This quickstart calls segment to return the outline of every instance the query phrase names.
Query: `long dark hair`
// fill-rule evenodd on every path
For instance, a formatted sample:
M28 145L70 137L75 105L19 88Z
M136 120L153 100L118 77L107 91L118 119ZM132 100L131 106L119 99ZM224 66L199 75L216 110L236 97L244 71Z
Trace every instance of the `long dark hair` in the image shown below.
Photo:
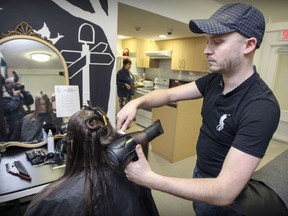
M48 96L46 95L48 94L42 94L40 95L35 97L35 109L33 113L31 114L30 118L34 120L36 120L38 118L41 104L39 103L41 103L41 99L45 101L46 109L46 113L48 113L52 121L55 121L55 116L53 112L53 109L52 104Z
M65 172L63 176L48 186L36 196L31 205L34 205L38 203L45 197L52 192L65 186L65 183L72 181L84 170L85 175L84 210L86 215L111 215L111 207L112 199L107 182L110 181L105 177L104 168L108 166L108 164L105 152L105 147L115 140L120 136L112 126L105 114L101 109L97 108L86 107L73 115L68 122L67 134L65 140L67 146L66 149L67 155ZM100 195L96 199L95 192Z

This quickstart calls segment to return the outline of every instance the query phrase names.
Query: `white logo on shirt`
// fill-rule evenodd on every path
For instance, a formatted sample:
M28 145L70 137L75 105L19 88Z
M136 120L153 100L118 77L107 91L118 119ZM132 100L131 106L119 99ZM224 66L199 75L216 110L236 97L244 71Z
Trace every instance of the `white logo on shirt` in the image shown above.
M217 132L218 131L221 131L224 127L225 124L224 121L229 115L230 117L230 114L223 114L220 118L219 123L216 127Z

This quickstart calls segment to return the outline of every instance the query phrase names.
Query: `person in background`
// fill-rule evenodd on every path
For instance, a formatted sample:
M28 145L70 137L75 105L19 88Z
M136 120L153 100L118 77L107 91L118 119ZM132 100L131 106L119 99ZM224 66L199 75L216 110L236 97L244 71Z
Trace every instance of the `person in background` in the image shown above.
M4 110L2 104L3 104L2 99L3 101L3 87L5 83L5 81L4 76L3 78L1 71L0 74L0 105L1 103L0 108L0 142L3 141L5 141L6 135L5 125L4 116ZM1 62L1 58L0 59L0 64ZM1 52L0 55L1 56Z
M52 108L52 104L50 101L49 97L45 94L41 94L40 96L36 96L35 99L35 110L31 113L25 116L23 119L22 127L21 132L21 141L25 142L29 142L33 141L38 142L42 140L42 129L43 125L48 124L52 126L50 127L56 130L57 126L57 122L60 121L56 118L56 114L53 112Z
M273 93L261 78L253 65L253 59L256 49L260 47L265 31L265 20L263 14L257 9L252 6L241 3L231 3L223 6L214 13L209 19L191 20L189 24L190 29L194 34L206 33L207 44L203 52L207 57L210 68L212 72L190 83L178 87L162 90L156 90L130 102L117 113L117 128L125 131L127 127L134 118L138 108L146 108L159 107L174 101L203 98L202 115L202 124L196 147L197 153L197 159L193 179L185 179L162 176L153 171L144 156L141 145L136 145L136 150L139 160L129 163L125 169L128 179L138 184L157 190L169 193L179 197L193 201L193 206L197 216L232 215L287 215L287 210L280 198L270 188L263 186L262 182L252 181L250 178L260 162L279 123L280 113L279 105ZM265 197L266 192L270 195ZM249 211L254 213L248 214Z
M21 137L21 129L23 118L24 116L30 112L30 107L34 102L34 100L30 92L25 90L25 86L16 82L14 77L8 77L5 81L5 88L6 90L3 95L3 103L4 113L7 125L8 125L8 131L9 129L7 136L6 141L20 141ZM26 111L23 106L27 107Z
M129 58L125 58L123 61L123 66L117 73L117 92L119 99L119 103L121 110L125 104L126 105L131 99L134 94L134 84L135 80L134 77L130 71L131 65L132 63L130 59Z
M151 194L151 190L128 181L123 170L114 170L110 165L105 152L106 147L121 136L111 125L105 113L99 108L95 107L85 106L84 108L72 115L68 123L68 127L67 134L65 139L67 152L65 174L60 178L48 186L42 191L35 196L25 212L25 216L40 216L44 215L63 216L81 216L102 215L108 216L121 215L125 216L129 215L146 216L150 216L159 215L155 204Z
M52 110L56 110L56 95L54 92L50 97L50 101L52 104Z

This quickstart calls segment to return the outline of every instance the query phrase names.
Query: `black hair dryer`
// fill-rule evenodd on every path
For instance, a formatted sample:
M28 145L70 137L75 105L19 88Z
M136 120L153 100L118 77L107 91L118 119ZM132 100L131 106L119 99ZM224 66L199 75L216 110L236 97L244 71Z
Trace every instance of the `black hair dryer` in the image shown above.
M120 137L120 138L109 145L108 145L106 153L108 159L113 168L124 169L128 163L132 160L134 161L138 160L137 153L136 155L135 148L137 144L141 144L145 153L145 147L147 150L147 154L148 152L148 143L155 138L160 135L164 132L161 124L160 120L156 120L153 124L146 128L142 131L138 131L126 134Z

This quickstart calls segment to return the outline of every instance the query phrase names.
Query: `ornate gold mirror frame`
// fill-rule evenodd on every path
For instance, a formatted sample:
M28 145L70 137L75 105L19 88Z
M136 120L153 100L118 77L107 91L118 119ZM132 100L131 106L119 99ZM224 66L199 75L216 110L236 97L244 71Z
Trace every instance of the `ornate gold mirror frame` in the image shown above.
M8 32L1 35L0 36L0 45L6 42L17 39L26 39L35 41L47 46L49 48L55 52L61 61L63 65L63 68L65 76L65 81L68 86L69 82L68 73L68 68L67 66L64 58L57 48L52 44L52 41L48 40L47 37L43 37L39 34L35 32L31 26L25 22L21 22L13 31L8 31Z
M47 46L48 47L56 53L63 65L64 75L66 84L69 85L68 70L66 63L64 58L57 48L53 46L52 42L45 37L42 37L41 34L36 33L33 29L28 23L24 22L22 22L14 29L16 30L8 31L8 32L1 35L0 36L0 45L4 43L12 40L21 39L26 39L35 41ZM15 146L27 148L35 148L40 147L46 144L48 142L45 140L41 141L41 142L33 144L29 144L24 142L12 141L7 142L3 143L0 143L0 152L5 152L7 147ZM53 136L56 138L60 138L64 135L57 135Z

